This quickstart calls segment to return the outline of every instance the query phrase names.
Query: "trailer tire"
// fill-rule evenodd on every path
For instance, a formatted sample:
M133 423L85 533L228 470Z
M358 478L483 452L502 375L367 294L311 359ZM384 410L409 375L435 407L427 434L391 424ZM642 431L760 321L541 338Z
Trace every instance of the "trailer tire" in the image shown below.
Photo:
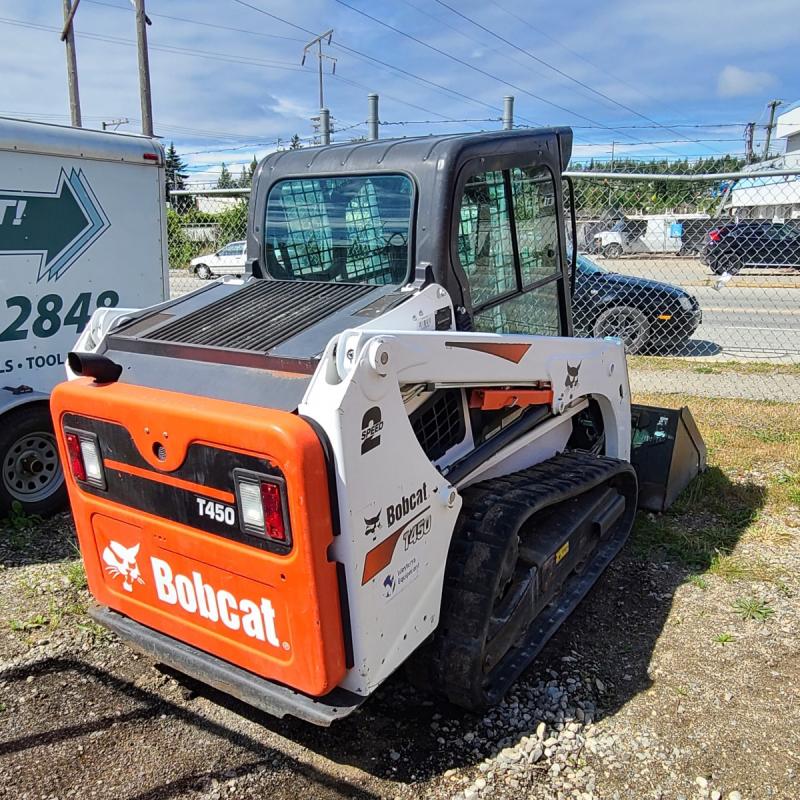
M618 243L612 242L603 247L602 250L603 256L607 258L620 258L623 254L623 250L622 246Z
M6 516L18 502L25 514L50 515L63 509L67 502L67 492L48 406L44 403L36 403L14 409L3 415L0 428L0 517Z
M200 264L196 267L195 272L198 278L202 280L209 280L214 276L209 266L205 264Z

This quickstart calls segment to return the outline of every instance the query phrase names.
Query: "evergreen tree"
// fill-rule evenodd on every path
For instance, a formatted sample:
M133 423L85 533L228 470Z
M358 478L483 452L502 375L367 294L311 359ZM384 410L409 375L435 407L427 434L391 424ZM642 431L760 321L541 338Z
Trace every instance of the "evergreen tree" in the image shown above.
M289 149L294 150L302 148L302 144L299 136L296 132L292 137L290 142Z
M245 188L249 187L250 183L250 179L249 170L247 166L243 165L240 170L239 178L236 181L236 185L241 188Z
M236 181L223 161L216 188L221 189L228 189L236 187Z
M185 181L188 176L187 169L187 165L178 153L172 141L166 151L165 165L166 183L166 196L168 200L170 190L180 190L185 189Z

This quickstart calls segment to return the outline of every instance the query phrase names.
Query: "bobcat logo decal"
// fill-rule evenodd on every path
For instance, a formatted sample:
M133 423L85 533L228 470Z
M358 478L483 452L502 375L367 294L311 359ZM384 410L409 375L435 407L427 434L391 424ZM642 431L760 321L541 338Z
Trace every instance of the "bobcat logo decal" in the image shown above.
M377 529L381 527L380 521L382 509L374 517L364 518L365 528L365 535L368 536L376 534Z
M132 592L134 583L144 584L136 559L140 548L139 544L129 548L125 548L120 544L112 540L102 553L102 558L106 565L106 570L115 578L119 576L123 578L122 588L128 592Z
M567 363L567 376L565 382L565 388L571 389L572 388L576 388L579 382L579 371L582 364L582 360L575 367Z

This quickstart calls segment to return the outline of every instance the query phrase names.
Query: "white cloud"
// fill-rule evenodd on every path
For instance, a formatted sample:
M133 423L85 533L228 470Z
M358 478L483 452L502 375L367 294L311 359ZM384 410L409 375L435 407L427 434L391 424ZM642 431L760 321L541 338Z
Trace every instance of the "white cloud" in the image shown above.
M722 97L736 97L754 95L764 91L774 84L776 78L767 71L749 71L733 65L726 65L719 74L718 83L718 94Z

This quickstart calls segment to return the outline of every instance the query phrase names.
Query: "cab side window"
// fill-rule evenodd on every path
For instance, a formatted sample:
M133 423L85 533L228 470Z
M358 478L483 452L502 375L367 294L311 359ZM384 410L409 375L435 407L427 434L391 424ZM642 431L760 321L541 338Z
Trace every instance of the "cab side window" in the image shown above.
M457 246L459 260L468 280L474 314L473 325L476 330L488 332L558 335L563 331L559 311L559 282L563 281L559 252L558 221L555 186L551 172L545 166L485 172L469 177L466 182L461 200Z

